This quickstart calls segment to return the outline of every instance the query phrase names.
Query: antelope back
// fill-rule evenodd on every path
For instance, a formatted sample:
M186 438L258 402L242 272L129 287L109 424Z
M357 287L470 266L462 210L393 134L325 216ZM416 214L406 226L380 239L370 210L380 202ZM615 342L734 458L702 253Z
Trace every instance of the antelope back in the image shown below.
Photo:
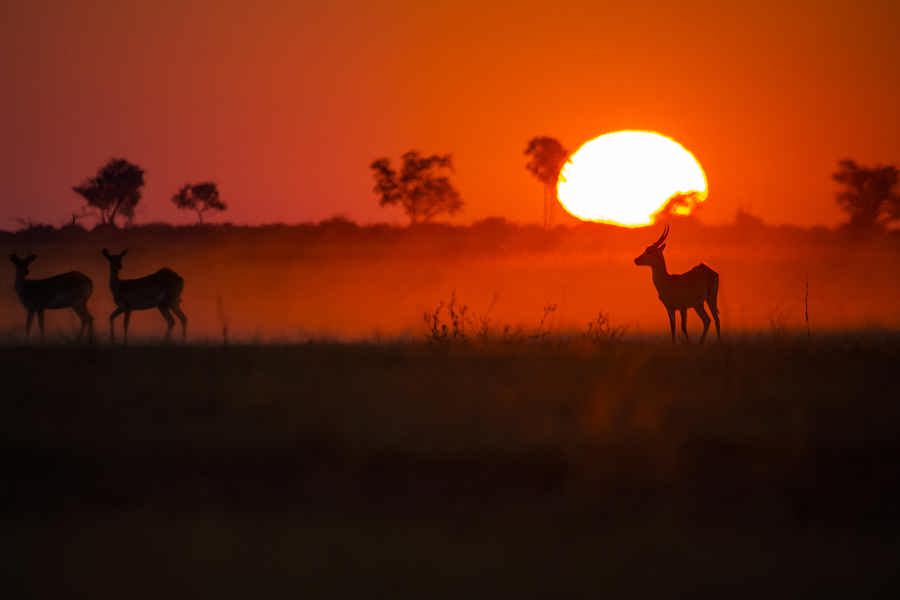
M672 309L691 308L711 299L714 303L718 282L718 274L706 265L701 264L684 273L668 275L664 278L654 282L660 299L666 307Z
M180 302L180 298L184 283L183 279L171 269L165 268L147 276L135 279L120 280L118 291L114 298L117 305L131 309L147 309L159 306L177 306Z
M25 280L19 294L22 302L29 310L37 310L61 308L77 306L86 302L92 294L93 288L92 281L85 275L77 271L73 271L43 279Z

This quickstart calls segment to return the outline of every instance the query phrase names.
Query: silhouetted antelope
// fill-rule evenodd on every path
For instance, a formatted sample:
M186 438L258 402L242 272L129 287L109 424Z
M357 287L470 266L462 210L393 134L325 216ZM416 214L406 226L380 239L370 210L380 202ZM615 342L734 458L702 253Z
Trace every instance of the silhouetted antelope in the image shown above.
M78 339L82 338L84 331L88 329L89 339L93 339L93 318L87 308L87 302L93 291L92 279L77 271L72 271L44 279L27 279L28 267L37 257L33 254L22 260L14 254L10 254L10 259L16 268L16 277L14 286L21 302L28 312L26 323L26 337L29 337L34 315L37 314L39 327L42 339L44 338L44 310L51 309L72 308L81 321Z
M122 268L122 259L127 252L127 249L118 254L110 254L105 247L101 252L108 261L110 266L110 287L114 301L117 307L110 315L110 337L114 342L114 319L120 314L124 313L124 333L123 338L126 343L131 311L157 308L168 323L166 339L170 337L175 321L170 312L174 312L181 322L184 339L186 335L187 318L180 308L181 296L184 284L184 279L171 269L163 268L150 275L136 279L119 279L119 272Z
M659 239L648 247L634 262L638 265L650 266L652 270L652 278L660 299L667 309L673 343L675 339L675 310L681 313L682 330L687 341L688 337L686 322L687 309L693 308L702 320L704 327L700 342L704 341L711 321L704 307L704 301L708 304L716 326L717 338L720 339L720 324L717 305L717 296L719 279L717 273L709 267L702 263L683 274L668 274L663 252L669 229L668 224Z

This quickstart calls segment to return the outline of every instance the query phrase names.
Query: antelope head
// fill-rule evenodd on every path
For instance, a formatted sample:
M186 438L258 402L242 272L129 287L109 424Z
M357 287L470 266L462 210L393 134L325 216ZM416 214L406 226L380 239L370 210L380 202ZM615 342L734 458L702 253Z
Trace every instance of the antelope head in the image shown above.
M110 265L111 271L116 274L122 269L122 259L127 252L127 248L118 254L113 254L109 253L107 249L103 247L102 252L103 256L109 261Z
M9 257L11 261L16 267L17 276L21 276L23 278L29 274L28 267L35 259L36 255L32 254L25 258L21 259L14 253L11 253Z
M669 232L669 228L667 224L665 229L657 241L647 247L643 253L634 260L636 265L653 266L664 263L662 253L666 246L664 242Z

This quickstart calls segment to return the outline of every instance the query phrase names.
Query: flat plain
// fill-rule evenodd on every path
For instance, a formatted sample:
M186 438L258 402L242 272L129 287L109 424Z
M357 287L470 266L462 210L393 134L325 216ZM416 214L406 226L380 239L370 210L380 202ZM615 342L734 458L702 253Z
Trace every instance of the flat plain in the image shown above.
M360 227L340 219L318 225L268 228L150 226L118 231L29 231L0 235L4 253L37 254L30 277L44 277L75 268L92 278L96 341L76 344L77 321L71 311L50 311L46 342L24 339L24 312L14 293L12 264L0 284L0 444L2 448L2 587L16 597L271 596L278 592L328 597L583 597L662 594L748 596L879 595L891 586L900 549L900 378L898 240L894 234L858 241L828 230L673 224L666 256L673 273L704 260L721 274L722 343L672 345L649 272L632 261L659 233L590 226L545 230L489 221L468 227ZM184 276L188 339L163 343L163 319L154 311L134 313L129 346L108 343L108 317L112 309L102 248L130 250L121 276L136 277L166 266ZM692 314L688 325L696 342L699 322Z
M703 346L674 346L669 343L547 339L531 342L349 344L84 346L55 344L0 347L4 399L0 406L5 479L3 540L6 587L38 596L151 596L166 593L232 596L307 589L332 597L361 591L394 597L594 595L598 593L705 592L749 596L775 589L790 595L843 591L869 596L888 589L899 548L900 388L895 373L900 336L863 334L804 339L744 339Z

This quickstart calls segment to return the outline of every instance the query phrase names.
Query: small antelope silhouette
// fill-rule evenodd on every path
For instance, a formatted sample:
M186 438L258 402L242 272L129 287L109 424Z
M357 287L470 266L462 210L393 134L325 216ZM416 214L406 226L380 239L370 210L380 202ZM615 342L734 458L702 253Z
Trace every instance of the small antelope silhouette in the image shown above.
M81 321L78 339L82 339L84 332L88 331L89 339L93 339L93 318L87 308L87 301L93 292L93 285L90 278L78 271L72 271L43 279L27 279L29 265L37 258L34 254L20 260L14 252L9 258L16 268L15 289L21 302L28 312L26 323L26 337L29 337L34 315L37 314L41 338L44 339L44 310L51 309L72 308Z
M719 276L714 270L702 263L683 274L668 274L663 252L666 246L664 242L670 230L667 224L663 233L658 240L646 248L644 252L634 260L636 265L650 266L652 271L652 280L657 290L660 299L668 312L672 341L675 342L675 312L680 311L682 329L685 339L689 341L686 323L687 309L693 308L701 319L704 327L700 342L704 341L710 325L710 318L704 307L704 301L708 304L716 326L717 339L721 339L719 313L717 306L717 296L719 281Z
M186 338L187 318L180 308L181 296L184 284L184 279L171 269L163 268L145 277L134 279L119 279L119 272L122 268L122 258L127 254L127 249L118 254L112 254L104 247L102 253L110 264L110 289L117 308L110 314L110 337L114 342L114 320L120 314L124 313L123 339L126 343L131 311L158 308L168 325L165 339L169 339L175 321L171 314L175 314L181 322L183 338Z

